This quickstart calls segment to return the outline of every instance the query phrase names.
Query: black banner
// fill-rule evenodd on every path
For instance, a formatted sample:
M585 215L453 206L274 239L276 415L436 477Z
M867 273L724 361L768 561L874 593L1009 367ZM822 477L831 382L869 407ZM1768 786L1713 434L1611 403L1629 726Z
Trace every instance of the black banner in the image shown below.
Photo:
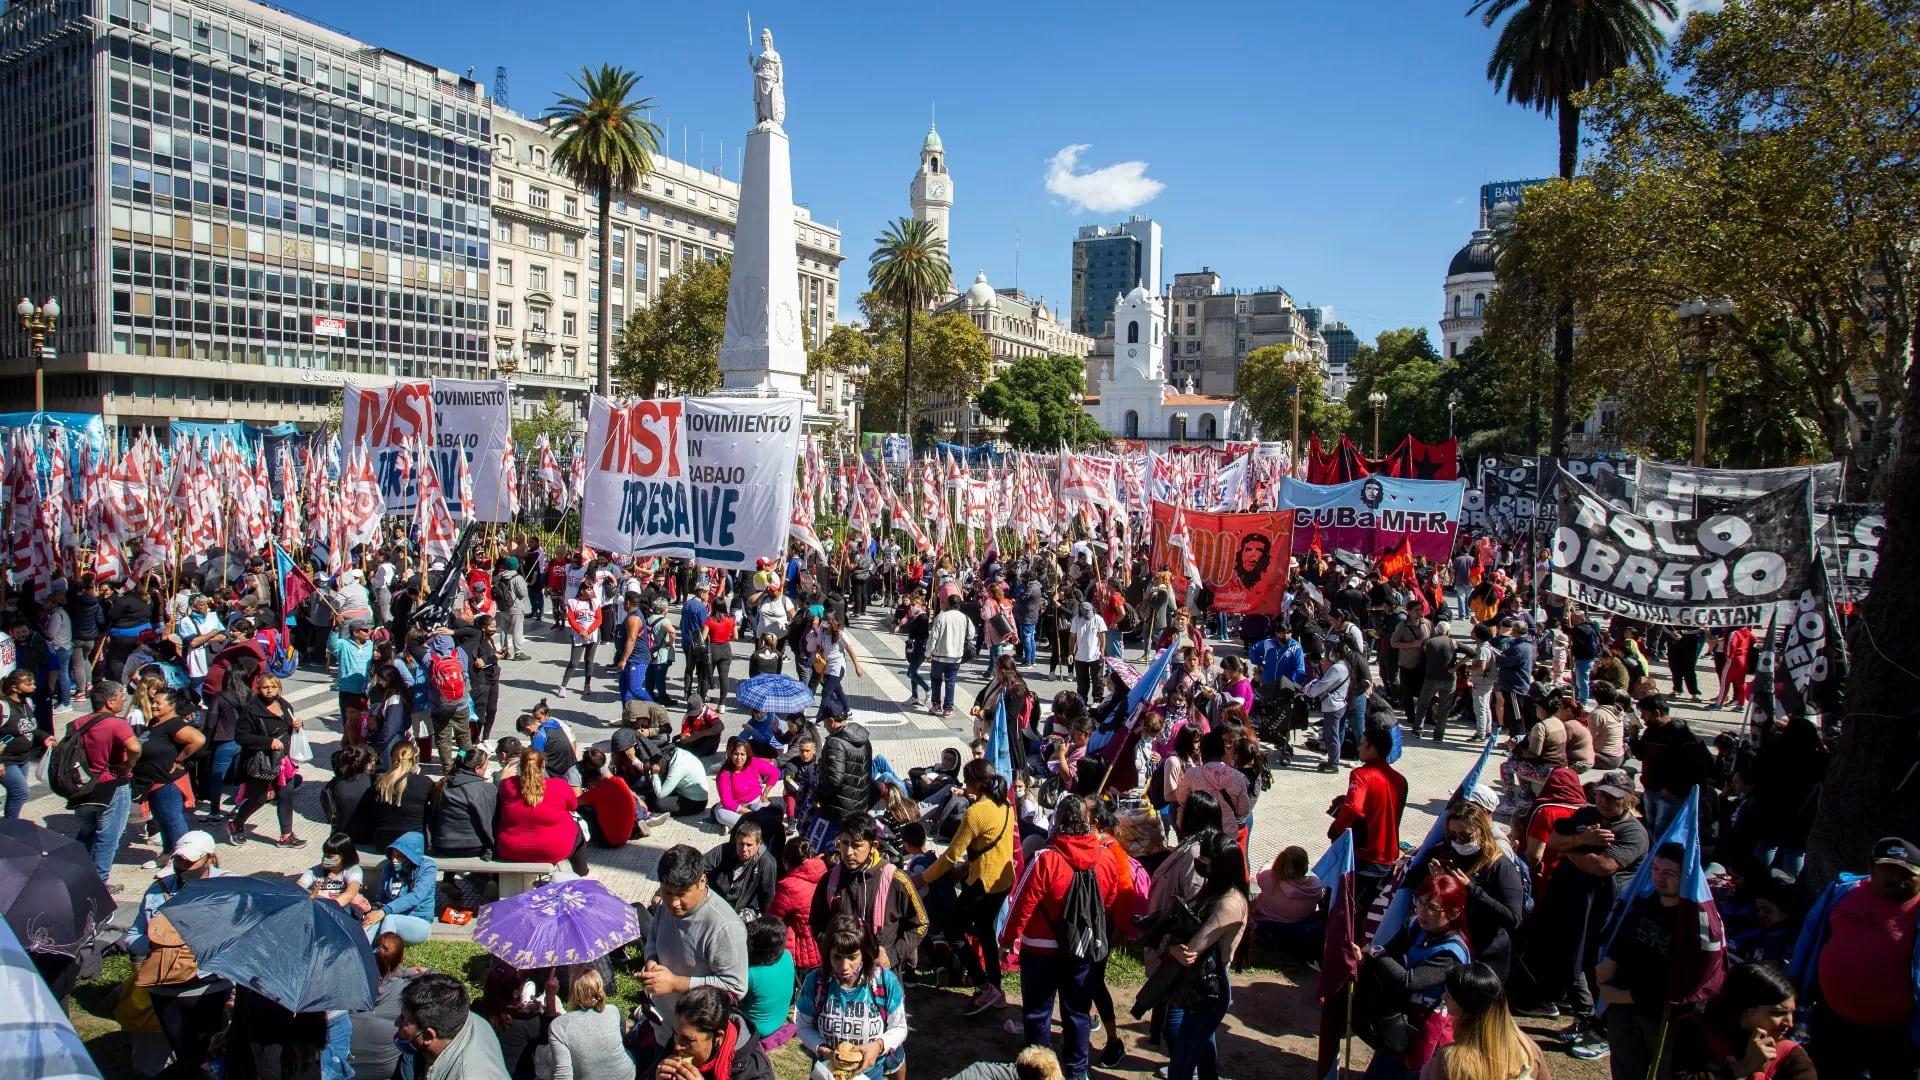
M1553 463L1538 458L1509 455L1491 455L1478 460L1475 477L1480 497L1463 499L1463 524L1499 533L1535 531L1539 536L1549 534L1557 522L1561 490ZM1634 458L1578 457L1565 460L1566 471L1576 479L1589 484L1602 497L1631 507L1635 493Z
M1783 625L1809 581L1812 563L1810 482L1804 475L1798 483L1741 504L1736 511L1694 521L1668 521L1628 513L1562 470L1558 483L1563 494L1551 546L1551 591L1587 607L1654 624L1712 627Z
M1809 478L1813 479L1815 500L1821 503L1837 503L1842 497L1843 463L1835 462L1813 466L1770 469L1732 470L1689 466L1648 460L1640 463L1634 505L1637 512L1651 519L1680 520L1707 518L1734 506Z
M1866 598L1877 564L1877 547L1885 527L1884 504L1877 503L1816 504L1813 520L1816 542L1820 549L1835 603L1853 606Z
M1844 639L1837 622L1825 565L1813 566L1807 587L1795 598L1790 619L1785 623L1774 668L1777 702L1784 716L1839 713L1849 668Z

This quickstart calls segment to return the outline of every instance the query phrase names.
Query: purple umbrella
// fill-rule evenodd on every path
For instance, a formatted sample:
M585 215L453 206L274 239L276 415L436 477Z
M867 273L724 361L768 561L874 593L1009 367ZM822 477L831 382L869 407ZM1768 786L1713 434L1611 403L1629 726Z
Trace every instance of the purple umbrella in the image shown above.
M588 963L641 936L634 908L609 892L600 882L586 878L555 882L481 907L474 923L473 939L491 953L517 970Z

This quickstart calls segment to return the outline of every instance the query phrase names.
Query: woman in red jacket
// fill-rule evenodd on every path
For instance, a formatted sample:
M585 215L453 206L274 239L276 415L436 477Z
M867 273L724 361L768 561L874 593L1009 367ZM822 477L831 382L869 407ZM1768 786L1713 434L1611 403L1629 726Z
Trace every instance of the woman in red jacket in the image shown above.
M518 775L504 779L499 802L495 855L501 862L553 863L568 859L575 873L584 876L588 870L582 835L572 812L579 806L573 788L563 779L550 778L546 771L546 756L538 750L526 749L519 758Z
M814 857L811 846L803 835L788 841L782 853L781 870L773 901L766 912L767 916L781 920L787 927L787 949L792 953L797 973L802 976L821 964L817 939L809 920L816 890L828 870L825 857Z

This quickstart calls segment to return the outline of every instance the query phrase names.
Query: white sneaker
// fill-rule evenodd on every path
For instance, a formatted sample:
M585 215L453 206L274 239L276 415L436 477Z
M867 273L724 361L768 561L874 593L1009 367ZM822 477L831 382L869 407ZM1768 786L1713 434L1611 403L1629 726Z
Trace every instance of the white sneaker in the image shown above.
M558 699L562 699L567 696L567 692L563 683L554 689L553 696Z

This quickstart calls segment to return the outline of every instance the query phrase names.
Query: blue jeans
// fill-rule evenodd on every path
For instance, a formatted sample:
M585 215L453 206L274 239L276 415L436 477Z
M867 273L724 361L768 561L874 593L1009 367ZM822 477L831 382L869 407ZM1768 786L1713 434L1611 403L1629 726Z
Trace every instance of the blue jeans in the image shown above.
M667 698L667 686L669 663L655 662L649 665L646 673L644 687L655 702L665 702Z
M106 805L88 805L77 810L82 826L77 838L81 845L90 849L97 874L103 882L107 880L130 814L131 804L131 791L129 785L122 783L117 787Z
M1023 623L1018 625L1019 638L1021 643L1020 662L1024 665L1031 665L1036 662L1037 650L1036 634L1037 628L1036 624Z
M48 673L52 683L55 708L63 708L72 701L73 687L70 668L72 650L53 647L49 646L50 660Z
M960 661L933 659L932 664L932 686L930 690L930 707L936 706L945 709L953 708L954 692Z
M1590 674L1595 662L1591 659L1574 659L1573 664L1573 681L1575 696L1579 701L1584 702L1589 699Z
M30 796L30 784L27 765L23 764L7 764L4 769L4 774L0 776L0 790L5 796L4 820L14 820L19 818L26 802Z
M1170 1039L1168 1080L1219 1080L1216 1031L1230 1008L1231 994L1216 1005L1188 1009L1172 1006L1168 1010L1167 1029Z
M1680 809L1681 799L1647 789L1644 793L1643 806L1644 823L1648 833L1654 843L1658 843L1666 828Z
M1103 655L1107 657L1120 657L1122 653L1123 641L1123 635L1118 630L1107 630L1105 633Z
M1020 976L1025 1045L1050 1047L1055 995L1060 998L1067 1044L1059 1058L1067 1078L1077 1080L1086 1077L1090 1058L1090 1045L1093 965L1052 954L1035 951L1022 956Z
M210 763L208 785L208 806L215 812L222 812L222 800L228 777L241 752L241 745L234 741L214 743Z
M876 781L891 782L906 792L908 786L897 774L884 755L875 755L871 768L872 778Z
M367 931L368 940L372 941L381 933L390 931L395 933L408 945L421 944L429 939L432 925L428 920L415 916L387 913L373 928Z
M922 671L926 661L924 655L917 658L908 657L906 667L910 685L910 697L917 701L920 697L923 686L930 695L932 691L932 684Z
M327 1040L320 1061L322 1080L351 1080L355 1072L350 1064L352 1029L350 1014L343 1010L328 1012Z
M823 683L819 696L819 709L817 720L824 725L828 715L838 715L850 718L850 707L846 699L843 687L844 674L826 674L823 678Z
M152 817L161 829L163 850L171 852L174 846L191 828L185 809L185 796L179 788L172 784L165 784L154 789L147 797L148 808Z

